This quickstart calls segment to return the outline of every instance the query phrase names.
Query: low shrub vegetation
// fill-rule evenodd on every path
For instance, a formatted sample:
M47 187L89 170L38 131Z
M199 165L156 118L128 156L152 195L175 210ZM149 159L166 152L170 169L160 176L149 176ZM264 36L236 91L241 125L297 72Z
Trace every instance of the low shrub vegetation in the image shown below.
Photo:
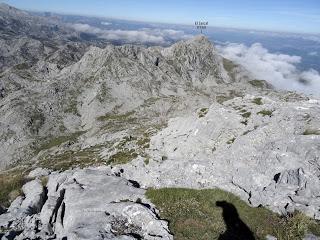
M262 98L254 98L252 102L257 105L263 105Z
M306 129L303 133L303 135L320 135L320 129Z
M265 117L266 116L267 116L271 117L273 113L273 111L269 110L264 110L260 111L256 114L260 115L259 114Z
M208 108L201 108L198 114L199 119L200 118L205 117L209 110Z

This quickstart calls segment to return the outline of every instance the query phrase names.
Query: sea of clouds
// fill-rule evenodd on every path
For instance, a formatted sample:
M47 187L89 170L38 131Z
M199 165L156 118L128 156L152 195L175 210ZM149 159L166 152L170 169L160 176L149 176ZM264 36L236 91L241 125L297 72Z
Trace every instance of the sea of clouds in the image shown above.
M166 45L174 41L177 41L182 39L186 39L192 37L192 36L184 33L184 31L177 30L171 29L161 29L157 28L155 29L147 28L143 28L135 30L130 30L112 29L108 30L95 27L88 24L76 23L76 24L69 25L73 28L78 31L88 33L95 34L101 38L106 39L112 41L120 40L129 43L138 43L153 44Z
M236 63L241 65L248 69L256 79L262 79L268 81L274 86L279 89L289 90L301 92L309 94L320 95L320 75L318 71L311 69L304 71L299 71L297 66L303 59L299 56L294 56L277 53L271 53L259 43L252 44L250 47L243 44L231 43L226 43L228 44L215 46L216 48L222 56L235 62Z

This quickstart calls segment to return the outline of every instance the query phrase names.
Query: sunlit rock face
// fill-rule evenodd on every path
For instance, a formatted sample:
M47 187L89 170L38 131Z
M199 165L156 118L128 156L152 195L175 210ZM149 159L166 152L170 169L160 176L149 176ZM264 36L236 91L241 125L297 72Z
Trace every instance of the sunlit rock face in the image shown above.
M34 180L24 185L23 190L25 197L16 199L12 204L7 213L0 215L0 226L5 229L12 228L11 236L17 235L15 239L24 239L28 238L37 239L161 239L173 239L168 229L168 223L160 219L155 209L149 201L144 196L145 190L140 188L136 183L113 175L105 169L90 169L71 171L67 171L63 173L53 173L47 176L48 180L46 187L42 186L39 180Z
M251 77L250 71L220 56L206 37L200 36L174 44L169 47L148 47L133 45L116 46L104 43L95 44L81 40L65 42L64 36L74 33L64 26L52 39L36 40L25 33L34 19L27 13L1 6L1 11L11 14L5 16L6 26L12 25L10 19L18 16L29 21L16 29L16 40L0 40L0 49L5 59L0 64L0 170L15 166L26 171L33 170L29 175L29 181L22 188L24 195L16 198L8 209L0 207L0 225L5 231L6 236L16 235L16 239L173 239L166 222L158 217L158 210L143 196L147 187L157 187L220 188L236 194L252 206L256 207L261 205L282 214L299 210L316 219L320 219L320 186L319 182L320 150L320 101L301 94L275 90L268 82Z

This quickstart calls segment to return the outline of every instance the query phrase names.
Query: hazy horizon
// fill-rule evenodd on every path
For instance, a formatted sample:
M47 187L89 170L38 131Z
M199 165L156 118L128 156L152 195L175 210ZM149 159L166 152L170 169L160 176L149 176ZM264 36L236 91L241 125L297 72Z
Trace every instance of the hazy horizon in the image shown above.
M183 25L194 25L194 22L201 20L208 21L210 27L238 29L239 30L249 30L275 32L282 33L311 34L320 34L319 26L320 22L320 2L309 0L302 3L296 0L292 1L286 0L280 3L274 0L263 3L259 3L249 0L240 2L232 0L227 0L222 3L215 1L209 1L205 0L199 1L189 0L182 2L180 0L170 2L166 1L150 3L144 0L138 2L125 0L116 3L112 1L102 1L98 0L90 1L82 0L78 1L72 0L67 2L59 0L53 2L34 0L1 0L0 2L5 3L24 10L40 12L50 12L60 14L64 14L95 17L151 23L159 23Z

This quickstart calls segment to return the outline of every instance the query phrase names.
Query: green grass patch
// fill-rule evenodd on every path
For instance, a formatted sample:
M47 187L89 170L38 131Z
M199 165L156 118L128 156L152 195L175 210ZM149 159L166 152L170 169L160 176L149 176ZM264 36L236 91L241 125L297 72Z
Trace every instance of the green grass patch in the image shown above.
M54 137L45 141L44 142L44 143L37 148L35 152L37 155L40 151L49 149L60 145L68 141L76 141L79 136L85 133L85 131L77 131L79 132L71 133L72 134L62 136Z
M208 108L201 108L198 113L198 117L200 118L205 117L209 110Z
M51 169L56 171L67 170L73 168L78 167L82 168L95 165L99 165L104 163L99 154L102 146L98 145L97 146L93 146L82 150L74 151L69 150L59 154L50 155L50 154L40 159L38 165L43 168Z
M237 67L238 66L231 61L225 58L223 58L223 65L226 71L229 73L233 71L233 69Z
M252 208L239 198L233 194L217 189L198 190L177 188L165 188L163 189L148 189L146 195L156 206L160 211L160 217L169 221L169 225L170 231L174 234L174 238L178 240L187 239L193 240L208 239L212 240L217 239L227 230L226 226L226 222L223 217L223 211L228 210L217 206L217 202L226 201L229 205L234 207L240 219L251 231L255 239L260 240L265 239L268 234L277 237L278 240L295 240L302 239L306 233L320 234L319 231L320 227L319 223L311 219L300 213L293 214L293 216L285 218L278 215L262 207L256 208ZM238 238L231 238L236 240Z
M251 116L251 112L246 112L240 115L245 118L249 118Z
M120 164L124 164L129 162L136 158L138 155L135 151L134 149L122 149L122 150L118 152L113 155L108 159L108 163L114 165Z
M235 142L234 141L237 139L235 138L233 138L229 140L228 139L227 144L231 144Z
M100 121L107 121L111 120L124 121L128 120L128 118L132 116L135 112L136 111L130 111L132 112L128 112L123 114L107 114L103 116L98 117L97 120Z
M263 105L262 98L254 98L252 102L257 105Z
M138 146L144 149L149 148L150 146L150 138L146 136L145 136L142 138L138 139L137 144Z
M30 66L26 63L21 63L14 66L17 70L25 70L30 68Z
M303 135L320 135L320 129L306 129L303 133Z
M260 88L264 88L266 85L265 81L261 80L252 80L248 82L250 83L250 84L255 87Z
M8 170L1 173L0 174L0 205L7 207L9 207L10 203L17 197L22 194L22 189L21 191L22 186L27 182L27 180L25 176L28 174L23 170L19 169L20 170Z
M216 97L216 101L221 104L224 102L225 102L234 98L235 97L224 95L219 95L217 96Z
M225 58L223 58L223 66L224 68L228 73L232 80L235 80L235 75L234 70L237 66L237 65L233 63L233 62Z
M256 114L259 114L263 116L267 116L271 117L273 113L273 111L269 110L264 110L260 111Z
M78 106L77 99L71 99L68 105L65 110L66 113L69 113L80 117L81 116L78 110L77 104Z

